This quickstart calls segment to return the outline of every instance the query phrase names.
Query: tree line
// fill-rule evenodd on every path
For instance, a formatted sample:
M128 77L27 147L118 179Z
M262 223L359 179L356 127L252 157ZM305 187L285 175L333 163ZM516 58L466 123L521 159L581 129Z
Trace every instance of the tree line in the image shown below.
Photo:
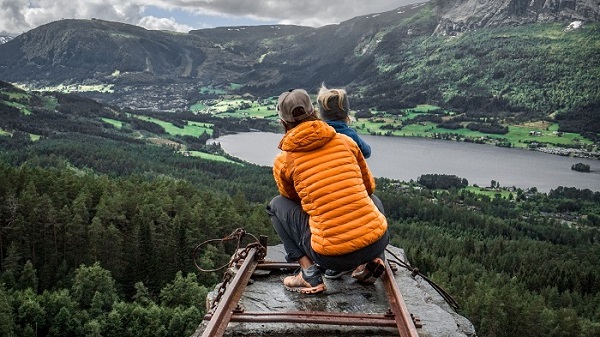
M255 235L267 234L274 245L278 241L264 210L266 203L276 192L270 168L222 163L177 155L169 148L113 139L82 133L62 133L34 142L24 133L0 137L0 284L0 326L7 335L30 336L37 333L68 336L94 335L129 336L144 335L168 336L170 331L188 334L203 314L204 306L196 301L219 280L217 275L199 273L194 269L190 254L194 246L203 240L221 237L241 226ZM596 336L599 332L600 318L598 314L600 286L599 262L600 193L560 186L546 194L516 189L514 198L490 197L461 190L465 182L460 178L423 175L423 183L410 188L389 179L378 179L377 195L382 199L389 221L392 244L405 249L411 264L448 290L461 306L460 312L473 322L480 336L538 335L543 336ZM233 247L216 245L203 252L200 263L204 266L217 266L229 260ZM514 324L513 316L527 318L520 324ZM448 190L439 190L449 181L453 183ZM424 184L428 178L434 185Z
M91 172L76 172L68 168L11 167L2 161L0 168L0 251L1 260L0 296L6 300L0 302L0 324L7 336L28 336L32 334L56 336L141 336L173 336L190 335L197 326L205 310L203 303L208 289L216 285L218 274L197 273L191 253L195 246L208 238L221 238L240 226L255 234L275 237L262 204L251 203L240 195L222 195L208 189L201 189L184 180L178 179L132 175L126 178L111 178ZM235 247L218 245L208 248L197 262L208 269L222 265L228 261Z
M379 183L379 196L384 202L392 233L392 244L404 248L411 264L446 289L459 303L461 312L473 322L479 336L594 336L600 334L600 317L597 309L600 302L600 274L598 266L600 233L598 220L600 192L559 187L547 194L518 191L519 197L507 200L498 196L492 198L458 189L440 190L425 189L419 190L401 189L391 181L384 180ZM561 215L565 214L578 215L567 222ZM563 205L578 204L579 208L566 210Z

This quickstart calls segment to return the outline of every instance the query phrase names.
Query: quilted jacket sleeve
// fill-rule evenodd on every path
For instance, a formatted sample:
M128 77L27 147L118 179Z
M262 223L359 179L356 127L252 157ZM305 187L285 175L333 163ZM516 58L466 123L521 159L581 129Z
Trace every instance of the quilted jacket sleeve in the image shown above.
M276 156L273 167L273 172L274 178L278 188L280 194L290 199L295 200L300 200L300 199L295 189L292 177L292 173L289 170L289 166L287 162L288 155L287 152L282 152Z
M355 152L356 157L360 168L364 184L368 194L370 195L374 192L376 185L374 178L367 164L365 157L363 155L362 151L358 151L358 153Z

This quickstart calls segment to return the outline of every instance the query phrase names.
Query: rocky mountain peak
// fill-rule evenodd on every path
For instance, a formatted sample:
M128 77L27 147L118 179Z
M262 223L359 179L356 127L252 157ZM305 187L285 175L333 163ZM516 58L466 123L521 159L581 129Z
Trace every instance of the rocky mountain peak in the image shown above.
M562 22L578 20L583 21L600 21L600 0L449 0L433 1L440 16L439 23L435 30L434 35L455 35L462 32L486 27L513 26L539 22Z

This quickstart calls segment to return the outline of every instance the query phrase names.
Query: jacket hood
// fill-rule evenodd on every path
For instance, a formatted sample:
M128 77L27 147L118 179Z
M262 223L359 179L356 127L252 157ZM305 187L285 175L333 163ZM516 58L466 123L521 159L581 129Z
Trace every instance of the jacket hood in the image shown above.
M280 150L294 152L306 152L315 150L323 146L333 138L336 133L335 129L324 122L319 120L314 120L301 123L286 133L278 145Z

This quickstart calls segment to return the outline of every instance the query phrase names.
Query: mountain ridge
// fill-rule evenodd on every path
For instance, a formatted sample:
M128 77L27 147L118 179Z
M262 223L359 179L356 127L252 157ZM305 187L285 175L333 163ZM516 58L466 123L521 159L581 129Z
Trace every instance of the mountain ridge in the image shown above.
M379 40L400 27L407 28L406 34L411 36L450 35L486 27L511 26L537 22L569 22L573 20L599 21L600 9L593 6L598 0L558 0L554 1L496 0L487 1L463 0L436 0L399 7L391 11L356 17L337 24L316 28L280 25L223 27L195 30L185 33L148 30L132 25L95 19L87 20L66 19L49 23L20 35L0 46L0 78L13 82L39 82L39 86L49 83L96 81L106 82L119 80L111 77L114 71L152 75L159 82L164 79L193 78L209 83L246 79L257 73L253 68L264 66L264 55L280 54L277 63L283 59L305 66L312 62L317 63L310 75L334 62L342 67L335 73L344 74L356 67L343 67L350 62L349 55L338 56L355 52L357 48L368 49L368 41L376 45ZM421 10L430 11L431 17L413 18ZM311 58L308 54L316 51L319 58ZM236 76L235 71L245 73L247 76ZM407 19L411 22L405 25L401 22ZM344 82L348 83L349 78L337 82Z
M488 27L509 26L540 22L564 22L576 20L585 21L600 21L600 3L596 0L499 0L484 1L474 0L460 0L456 1L436 0L440 11L440 23L433 34L450 35L466 31Z
M600 70L597 55L599 48L596 0L529 2L521 0L483 1L436 0L431 2L402 6L391 11L356 17L338 24L315 28L279 25L224 27L198 30L187 33L152 31L130 25L99 20L64 20L50 23L23 34L0 46L0 79L38 89L52 85L76 84L113 86L111 91L92 91L93 98L123 107L150 109L142 103L153 101L157 96L182 98L182 110L197 102L192 99L202 87L221 87L241 94L250 93L261 98L296 86L316 91L321 84L346 87L351 94L354 109L395 110L426 103L457 111L514 118L518 120L556 118L565 113L576 115L578 128L592 126L594 109L600 102L598 83L592 79ZM564 30L575 18L584 19L578 27L567 34ZM469 16L463 13L469 8L477 8ZM551 23L527 23L533 19Z

